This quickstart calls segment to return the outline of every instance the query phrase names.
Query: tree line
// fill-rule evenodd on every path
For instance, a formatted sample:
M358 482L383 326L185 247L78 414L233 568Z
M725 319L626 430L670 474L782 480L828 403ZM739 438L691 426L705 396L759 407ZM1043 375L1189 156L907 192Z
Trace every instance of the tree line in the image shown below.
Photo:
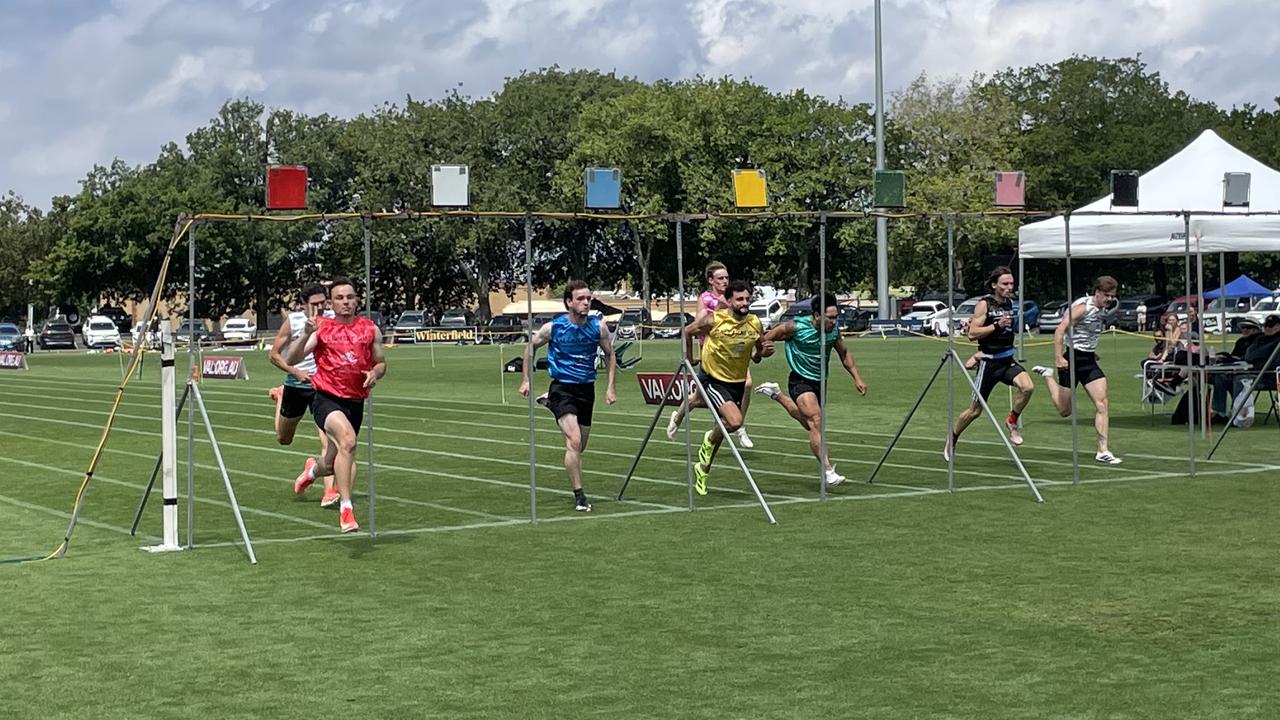
M147 295L177 217L183 212L251 213L264 205L265 166L280 163L309 167L309 209L319 212L429 210L431 164L443 162L469 164L472 208L508 211L581 211L584 166L613 166L622 169L624 211L639 214L733 209L730 170L743 166L767 169L772 210L862 210L870 204L874 159L873 107L797 90L777 93L743 78L705 78L647 83L609 73L552 68L510 77L494 95L476 99L454 91L439 99L407 98L349 119L268 107L250 98L228 100L213 119L141 166L120 162L90 168L75 194L55 197L44 211L11 192L0 200L0 314L16 314L27 302L91 304ZM1280 165L1280 114L1251 105L1224 109L1172 89L1139 59L1076 58L963 79L919 78L894 95L886 114L887 166L906 171L911 210L959 212L990 208L993 170L1024 169L1029 208L1063 210L1106 195L1111 168L1148 170L1209 128L1272 167ZM436 309L473 302L487 319L489 292L523 284L523 228L518 220L372 222L372 288L377 297L399 306ZM201 315L215 317L257 309L261 324L305 281L338 274L364 275L359 222L202 224L197 245ZM606 289L625 279L647 296L675 290L674 227L664 222L544 221L535 225L533 282L550 288L574 276ZM697 284L700 267L718 258L756 282L808 290L817 284L817 230L812 222L707 220L688 224L683 231L686 283ZM890 274L894 285L946 287L944 227L937 220L905 219L890 223ZM875 236L871 220L831 220L828 231L828 287L842 291L875 289ZM957 285L977 291L985 268L1014 254L1018 220L994 218L961 224L957 240ZM1119 276L1132 293L1179 287L1180 259L1081 261L1077 277L1105 271ZM1024 281L1030 297L1065 297L1063 271L1052 261L1039 261ZM1280 258L1259 253L1229 260L1229 272L1243 269L1270 286L1280 285ZM183 293L186 273L176 273L165 291L172 297Z

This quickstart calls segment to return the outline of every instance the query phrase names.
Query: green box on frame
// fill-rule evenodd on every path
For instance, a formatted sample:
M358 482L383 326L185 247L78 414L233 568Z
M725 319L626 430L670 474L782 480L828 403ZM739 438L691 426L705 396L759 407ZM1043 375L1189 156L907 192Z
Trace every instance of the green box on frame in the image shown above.
M906 193L906 177L903 171L876 170L874 174L874 207L881 208L902 208L906 207L905 197Z

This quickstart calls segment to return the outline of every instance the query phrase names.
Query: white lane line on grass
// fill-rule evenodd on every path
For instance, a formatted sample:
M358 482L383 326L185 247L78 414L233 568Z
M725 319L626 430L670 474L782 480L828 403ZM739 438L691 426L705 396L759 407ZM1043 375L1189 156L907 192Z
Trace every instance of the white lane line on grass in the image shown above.
M280 519L299 524L320 528L331 528L332 524L326 524L272 511L264 510L241 505L241 511L247 513ZM5 456L0 456L0 460L24 466L62 474L83 477L84 472L37 463ZM110 478L101 474L95 473L94 480L109 484L141 490L145 488L145 484L132 482ZM208 498L196 497L197 502L228 508L232 507L229 502Z
M511 520L516 518L479 511L453 507L446 505L380 493L376 499L429 508L493 520ZM4 437L9 437L81 448L85 447L83 443L59 440L15 433L6 433ZM235 474L292 486L293 481L276 476L239 469L235 469ZM158 456L111 447L109 442L104 452L152 460ZM195 463L196 468L207 470L218 470L217 466L201 463Z
M38 512L69 520L71 513L3 495L0 495L0 503ZM126 535L130 534L128 529L82 517L76 522L87 526ZM160 537L140 532L135 537L144 540L160 542Z
M458 438L456 434L427 432L382 426L377 429L379 433L396 433L450 440ZM884 467L939 474L945 474L946 467L912 465L887 461ZM525 432L528 426L508 426L496 423L473 423L449 418L446 422L488 429L498 428L516 432ZM774 476L793 480L805 474L752 467L753 474ZM636 475L632 480L686 488L687 482ZM794 459L801 456L791 453L755 448L747 455L769 455ZM262 404L229 399L207 399L209 405L258 405ZM685 466L685 459L663 457L650 454L646 456L647 460ZM591 454L629 459L633 458L633 454L594 449ZM713 485L712 489L733 494L752 495L751 490ZM956 474L986 479L991 478L993 473L956 469ZM527 441L516 441L486 438L487 442L527 448ZM762 492L767 499L793 500L802 498L796 496L773 492ZM874 461L832 457L836 463L875 465ZM218 414L258 418L261 414L219 409ZM618 440L635 440L631 437L594 432L591 437ZM918 486L880 482L879 486L913 490ZM595 474L613 478L618 477L610 472L584 468L584 474ZM537 447L552 451L560 449L561 444L540 442ZM375 441L376 446L396 450L406 450L405 447ZM537 432L559 436L559 430L552 428L537 428ZM508 417L503 414L469 410L454 411ZM783 441L807 444L807 440L796 438L774 438ZM219 426L235 430L259 431L237 426ZM118 417L139 418L121 412ZM1056 461L1038 461L1061 467ZM489 458L495 462L512 462ZM1015 477L1010 483L1018 482Z
M441 404L448 403L468 405L476 405L488 408L501 407L498 403L452 399L436 397L418 397L398 394L394 399L410 401L415 404L397 404L393 400L379 397L378 406L401 407L412 409L420 409L427 404ZM836 427L828 427L828 435L835 434L860 435L885 438L892 438L894 433L847 429ZM645 419L646 423L651 418L651 414L618 409L598 408L596 416L623 416ZM1185 462L1187 458L1126 452L1126 456L1146 459ZM1071 453L1069 448L1027 444L1022 446L1021 450L1034 450L1055 453ZM235 395L244 395L251 391L246 388L227 388L216 390L214 394ZM1004 447L1002 442L992 440L966 439L965 444L978 444ZM1198 462L1253 466L1259 464L1238 461L1218 460L1207 461L1198 459ZM938 441L936 437L903 434L902 439L929 442ZM1045 429L1052 429L1052 425L1046 424ZM766 425L766 427L778 427L775 425Z
M486 457L422 448L397 445L375 441L375 447L406 452L441 456L481 463L487 462L528 468L527 460L514 460L492 457ZM434 472L429 473L461 480L528 489L526 484ZM215 429L276 437L272 430L215 423ZM457 441L459 437L455 434L429 433L391 428L378 428L378 433L393 432ZM5 405L56 412L89 413L94 411L78 408L37 406L0 401L0 405ZM281 452L296 456L295 451L232 443L219 440L220 444L257 450ZM685 487L687 483L635 475L632 480ZM610 471L583 468L582 473L618 480L620 476ZM116 418L158 422L158 418L118 412ZM709 487L719 492L747 495L752 494L747 490L713 485ZM261 418L261 414L222 410L210 416L216 418L219 414ZM528 446L526 441L505 441L487 437L486 442L516 445L524 448ZM572 491L539 486L538 490L572 497ZM547 463L537 463L539 469L559 472L564 470L561 466ZM375 467L418 472L409 469L377 462ZM793 499L794 496L770 493L764 493L766 498ZM563 449L562 445L539 444L540 447L550 450ZM654 507L678 507L660 503L647 503ZM614 454L600 450L598 454Z
M478 405L493 408L496 404L471 401L434 398L422 398L420 404L397 403L393 400L381 399L378 406L383 407L412 409L421 411L428 410L431 403L437 403L437 407L446 412L461 412L515 419L511 413L492 410L468 410L439 405L443 403ZM1066 460L1048 460L1024 456L1027 450L1057 453L1070 453L1069 449L1056 447L1052 448L1033 445L1023 445L1020 452L1020 458L1024 464L1065 468L1070 466ZM835 428L829 428L829 434L850 434L891 438L893 434ZM885 467L941 473L946 469L930 466L921 467L886 461ZM1185 462L1185 458L1178 458L1140 453L1128 452L1127 457L1158 460L1168 462ZM755 432L756 437L790 443L807 444L807 440L799 437L768 435ZM1203 464L1225 465L1247 467L1262 467L1257 463L1223 460L1199 460ZM907 447L901 444L894 449L894 453L907 453L935 455L940 451ZM231 398L245 395L247 391L240 389L228 390L217 390L205 394ZM616 415L628 417L646 417L646 414L617 410L602 410L599 415ZM875 461L855 459L846 457L832 457L836 463L874 465ZM971 444L1003 447L1003 443L969 438L965 440L965 445ZM903 434L902 439L929 442L937 438ZM982 477L990 477L988 473L957 469L957 473ZM782 453L756 448L751 454L770 453L795 458L792 453ZM633 440L630 436L612 436L596 433L596 437L605 437L610 439ZM624 427L647 428L647 424L614 423ZM490 423L482 426L497 426L515 430L521 428ZM219 400L218 402L236 402L240 404L258 404L245 401ZM464 424L468 423L450 418L449 422ZM768 428L779 429L777 425L765 424ZM781 473L790 478L795 474ZM1089 463L1083 463L1081 467L1089 467ZM1016 484L1017 479L1012 477L1011 482ZM899 485L905 489L913 486Z
M426 470L377 462L374 467L408 473L444 477L457 480L527 490L529 485L492 479ZM4 414L8 417L32 421L100 429L101 425L46 417L22 415L11 412ZM407 448L383 445L391 448L420 453L480 461L503 462L527 467L527 463L518 463L514 461L498 461L491 459L416 448ZM240 443L219 439L219 445L261 452L285 454L296 457L296 452L273 447ZM89 411L72 408L33 407L29 405L0 401L0 405L77 414L84 414ZM160 434L155 431L148 432L124 427L117 422L112 431L156 437ZM214 424L215 428L275 436L273 431L243 428ZM572 497L572 491L539 486L537 491ZM155 418L117 413L117 418L132 419L158 422ZM637 503L659 508L682 509L676 506L659 503L632 501ZM207 438L196 437L198 443L209 444Z

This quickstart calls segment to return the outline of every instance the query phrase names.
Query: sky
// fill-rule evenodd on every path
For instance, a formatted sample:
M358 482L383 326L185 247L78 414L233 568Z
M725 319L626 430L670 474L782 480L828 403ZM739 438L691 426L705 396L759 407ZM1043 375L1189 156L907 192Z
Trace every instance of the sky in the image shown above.
M0 28L0 193L10 190L45 209L54 195L75 193L89 168L118 158L133 164L154 161L161 146L205 124L228 98L249 96L270 106L349 117L404 98L435 99L456 86L469 96L486 96L500 88L505 77L551 65L612 71L646 80L696 76L749 78L778 91L796 88L857 103L874 100L873 0L99 0L3 0ZM1280 2L1268 0L882 0L886 96L923 73L934 79L1057 61L1070 56L1140 57L1174 88L1225 107L1248 103L1274 111L1280 85Z

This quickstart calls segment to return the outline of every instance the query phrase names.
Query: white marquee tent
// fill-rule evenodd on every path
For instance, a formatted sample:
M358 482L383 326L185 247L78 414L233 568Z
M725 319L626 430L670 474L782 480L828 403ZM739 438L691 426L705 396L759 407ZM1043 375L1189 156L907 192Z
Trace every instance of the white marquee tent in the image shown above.
M1280 171L1268 167L1222 139L1210 129L1205 131L1184 149L1140 177L1138 208L1116 208L1117 215L1073 215L1070 220L1070 251L1072 258L1183 255L1185 222L1182 211L1192 212L1190 223L1191 251L1202 253L1280 251L1280 215L1198 215L1194 213L1223 213L1223 173L1242 172L1251 173L1250 207L1225 210L1236 213L1280 212ZM1060 216L1022 226L1019 232L1019 255L1026 259L1061 258L1066 256L1065 220ZM1077 209L1074 213L1112 212L1110 195ZM1178 213L1166 215L1139 214L1153 212Z

